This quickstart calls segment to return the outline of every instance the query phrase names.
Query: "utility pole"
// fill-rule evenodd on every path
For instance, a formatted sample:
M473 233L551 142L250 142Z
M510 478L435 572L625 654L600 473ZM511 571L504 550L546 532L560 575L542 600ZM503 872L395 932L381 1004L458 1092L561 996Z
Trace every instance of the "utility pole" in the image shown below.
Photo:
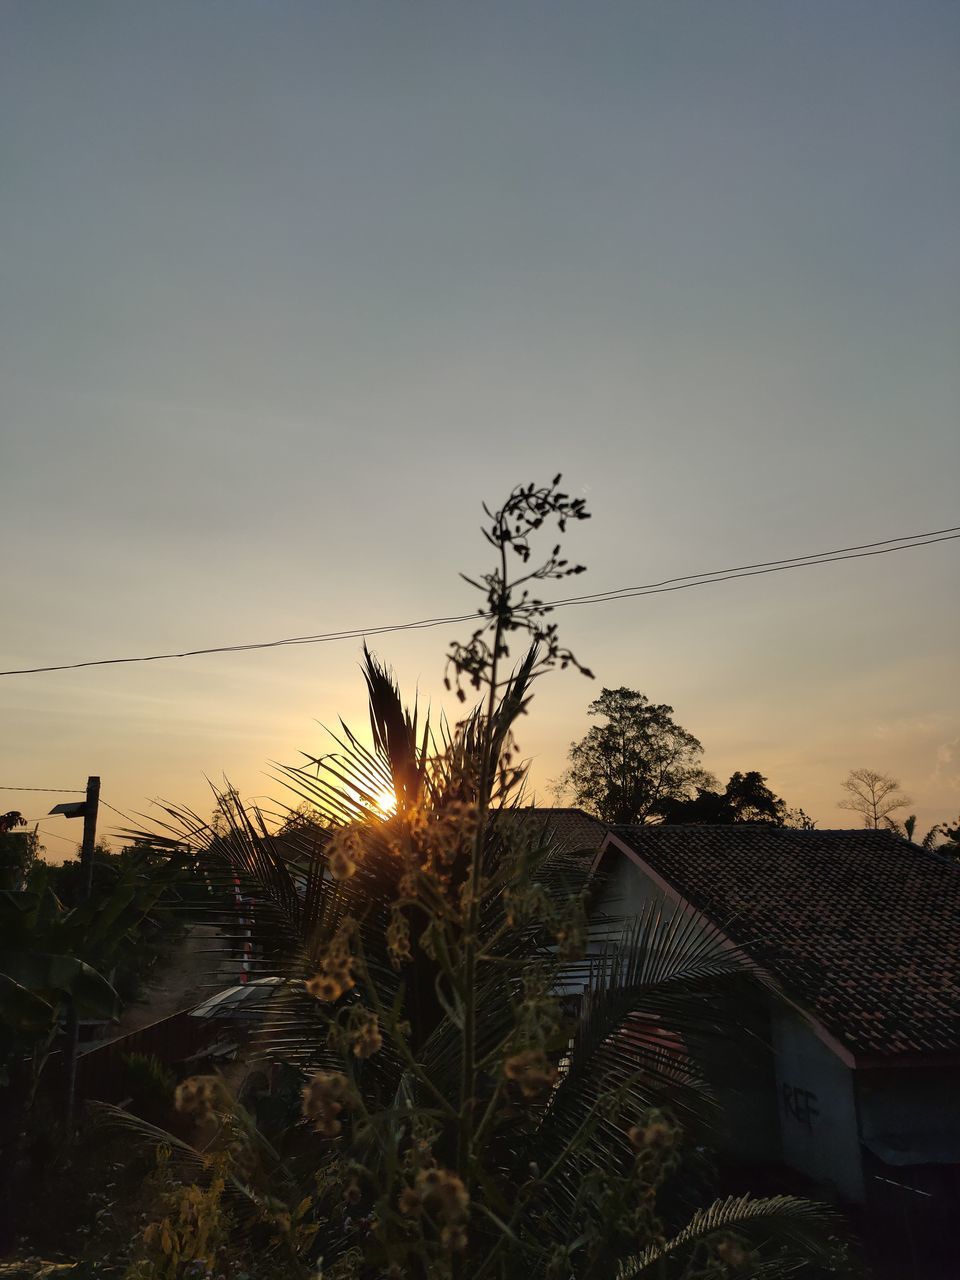
M99 776L88 776L84 803L69 803L56 806L50 813L60 813L69 818L83 817L83 831L80 855L81 871L79 901L84 902L90 898L92 892L95 846L101 781ZM66 1041L64 1048L65 1079L64 1117L66 1142L72 1141L74 1125L77 1059L79 1038L79 1020L75 1002L70 999L67 1012Z
M81 900L86 901L92 894L94 857L100 790L100 776L89 776L87 782L83 818L83 832L81 848Z

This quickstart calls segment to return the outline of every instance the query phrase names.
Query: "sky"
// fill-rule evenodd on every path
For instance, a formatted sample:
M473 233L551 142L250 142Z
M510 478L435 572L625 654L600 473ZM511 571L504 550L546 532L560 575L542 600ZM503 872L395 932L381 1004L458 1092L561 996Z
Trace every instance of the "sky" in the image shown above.
M597 591L958 525L960 366L960 8L953 3L764 0L430 3L89 0L84 5L10 0L0 10L0 663L2 669L265 640L470 611L479 602L458 575L488 568L480 505L559 472L593 517L568 531L566 550L589 567L576 588ZM900 778L921 830L960 811L959 541L556 614L562 637L597 676L548 676L520 730L535 795L546 802L601 687L630 686L672 706L716 775L757 768L778 794L828 827L853 823L837 805L847 770L865 766ZM208 781L227 777L249 797L284 798L270 766L328 746L322 725L367 723L356 639L334 644L0 678L0 785L81 787L96 772L108 804L140 820L158 798L210 810ZM463 627L377 636L374 647L410 693L440 709L445 648ZM40 828L51 860L70 854L80 824L55 818ZM58 796L2 790L0 804L39 819Z

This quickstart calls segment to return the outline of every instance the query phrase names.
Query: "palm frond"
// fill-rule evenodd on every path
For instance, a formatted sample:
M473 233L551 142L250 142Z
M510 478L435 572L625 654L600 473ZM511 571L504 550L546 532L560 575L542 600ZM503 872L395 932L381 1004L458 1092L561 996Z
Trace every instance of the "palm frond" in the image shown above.
M418 734L418 710L415 702L412 712L404 708L399 690L392 673L376 659L364 644L364 676L368 691L371 731L377 756L389 765L392 789L401 810L419 802L426 770L427 752L430 742L428 721L424 728L422 742Z
M741 990L749 978L749 966L721 935L687 909L655 902L625 926L618 942L601 946L588 968L589 979L561 1076L538 1127L537 1142L542 1162L561 1162L565 1166L542 1198L550 1219L562 1224L577 1200L583 1177L600 1168L625 1171L636 1157L628 1136L628 1127L654 1108L671 1112L683 1127L687 1149L691 1151L715 1129L720 1110L710 1085L712 1060L726 1056L738 1025L724 996ZM613 1091L620 1097L619 1107L613 1111L598 1104Z
M89 1104L105 1123L129 1133L135 1142L166 1150L172 1163L184 1180L202 1184L210 1177L212 1152L208 1147L199 1148L172 1133L112 1104L98 1102ZM293 1202L300 1197L299 1181L274 1147L252 1123L247 1120L243 1127L270 1184L272 1193L279 1192ZM248 1226L258 1217L263 1205L263 1196L244 1176L240 1176L228 1159L226 1166L226 1190L229 1201L239 1209Z
M147 1145L169 1148L173 1158L196 1179L201 1179L208 1164L207 1156L189 1143L166 1130L147 1121L119 1106L99 1101L89 1101L87 1106L107 1123L130 1134L134 1141Z
M742 1239L755 1247L775 1247L776 1253L768 1256L751 1271L751 1275L785 1276L815 1263L835 1270L838 1250L835 1237L840 1224L836 1214L823 1206L801 1198L785 1196L757 1199L745 1195L719 1200L707 1208L697 1211L682 1230L662 1245L651 1245L636 1258L622 1265L617 1273L617 1280L634 1280L657 1267L662 1268L663 1261L691 1251L700 1243L728 1233Z
M723 935L686 907L675 908L662 901L649 903L625 928L619 943L604 947L592 958L589 984L585 991L566 1078L571 1087L582 1079L596 1078L596 1057L602 1052L609 1066L617 1060L618 1034L626 1029L620 1070L676 1078L676 1063L685 1059L693 1070L692 1051L701 1057L709 1045L727 1047L732 1028L726 1013L717 1006L717 995L743 985L752 974L750 963L728 945Z

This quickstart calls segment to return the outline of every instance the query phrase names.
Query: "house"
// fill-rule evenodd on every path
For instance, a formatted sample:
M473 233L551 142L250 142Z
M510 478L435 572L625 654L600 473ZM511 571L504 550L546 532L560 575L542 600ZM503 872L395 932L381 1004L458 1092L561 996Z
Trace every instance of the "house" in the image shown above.
M751 1162L787 1165L849 1203L875 1202L886 1184L939 1200L945 1186L957 1195L960 1153L960 866L886 832L870 830L804 831L763 825L610 827L592 863L597 880L596 911L630 915L653 898L691 907L762 968L782 994L770 995L763 1034L773 1050L749 1106L749 1123L737 1125L750 1149L743 1153ZM560 811L558 827L574 828L571 811Z

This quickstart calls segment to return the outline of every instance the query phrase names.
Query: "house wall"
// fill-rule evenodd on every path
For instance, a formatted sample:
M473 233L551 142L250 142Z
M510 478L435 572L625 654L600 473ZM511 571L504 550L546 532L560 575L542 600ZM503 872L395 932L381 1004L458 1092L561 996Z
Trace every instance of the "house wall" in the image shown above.
M770 1011L765 999L758 999L756 1006L748 1010L738 1006L736 1016L744 1021L747 1028L733 1047L728 1063L714 1070L710 1082L722 1109L721 1138L723 1153L734 1163L751 1165L780 1163L781 1142L771 1038ZM624 854L609 860L591 914L594 919L603 914L627 917L637 915L651 902L662 904L664 915L669 919L680 907L679 901L665 891L662 885Z
M787 1006L779 1006L773 1014L773 1037L777 1091L784 1163L832 1189L841 1200L859 1203L864 1200L864 1183L853 1073L818 1037L802 1017Z
M783 1158L778 1111L774 1058L771 1045L771 1010L765 998L758 998L756 1006L750 1009L738 1008L735 1014L744 1025L723 1076L713 1081L724 1115L724 1153L736 1163L747 1165L769 1165L781 1163Z
M607 914L629 916L638 914L648 902L664 899L663 889L626 855L609 858L600 874L602 880L598 894L594 901L594 914ZM674 906L672 900L667 899L665 904L668 911L672 913Z

